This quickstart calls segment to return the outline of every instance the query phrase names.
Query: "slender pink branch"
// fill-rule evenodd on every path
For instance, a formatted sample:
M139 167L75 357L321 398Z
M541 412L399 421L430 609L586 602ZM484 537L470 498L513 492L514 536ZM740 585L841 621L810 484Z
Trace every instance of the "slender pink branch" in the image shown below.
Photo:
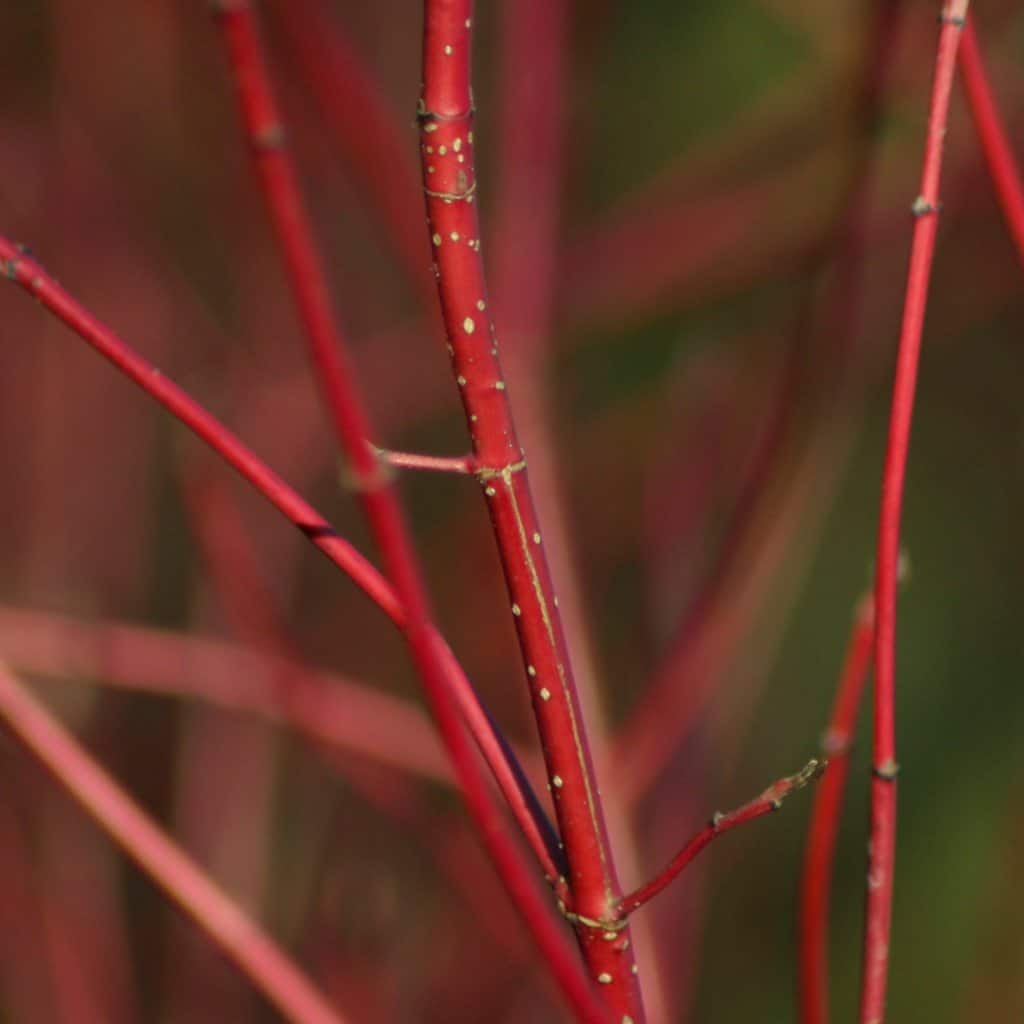
M461 475L469 475L475 473L475 461L473 456L433 456L382 449L378 449L377 454L383 462L395 468L446 473Z
M441 304L455 373L502 563L569 870L570 911L590 974L599 981L603 1000L618 1016L643 1021L643 1007L631 949L616 951L602 936L618 905L619 889L570 661L530 487L526 462L514 428L506 385L497 356L497 340L488 304L477 212L472 99L470 85L473 4L468 0L426 0L423 60L423 90L420 103L421 155L429 228L434 248Z
M942 153L957 50L968 7L968 0L948 0L943 4L920 192L913 205L915 219L883 477L876 563L875 598L876 619L873 772L871 791L871 819L860 1016L861 1024L880 1024L883 1020L890 953L896 829L895 664L896 629L896 596L899 560L901 513L921 339L938 222Z
M279 0L277 20L286 43L294 53L294 67L323 116L332 144L338 149L360 190L377 211L382 225L425 309L433 310L435 285L431 275L421 225L422 210L416 198L417 166L408 140L399 129L409 123L393 110L370 68L345 34L344 27L326 8L323 0Z
M828 727L823 738L822 750L829 762L829 769L815 794L810 820L800 890L798 984L800 1024L828 1024L828 925L834 856L849 765L849 756L861 699L870 668L874 635L873 601L867 596L858 605Z
M990 85L974 27L973 18L969 18L963 32L958 54L959 68L972 117L992 183L1019 260L1024 266L1024 190L1019 166L1012 149Z
M0 606L0 655L20 671L49 677L82 679L131 690L194 699L288 724L315 743L348 754L355 754L408 773L451 785L452 774L428 719L415 706L335 674L305 668L294 662L223 641L115 622L90 623L54 614ZM281 700L274 681L287 676L292 692L287 702Z
M161 831L48 711L0 664L0 715L19 741L24 744L124 850L217 944L286 1018L299 1024L339 1024L343 1019L288 956L211 881L166 834Z
M689 840L669 863L653 879L621 899L619 914L624 918L659 894L717 837L743 824L780 809L786 797L805 786L825 772L828 760L811 759L797 774L779 779L753 800L728 813L716 812L705 826Z

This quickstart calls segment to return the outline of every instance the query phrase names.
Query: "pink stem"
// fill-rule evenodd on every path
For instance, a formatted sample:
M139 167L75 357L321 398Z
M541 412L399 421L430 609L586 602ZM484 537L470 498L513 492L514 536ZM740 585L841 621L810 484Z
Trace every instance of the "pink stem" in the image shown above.
M1020 169L1012 149L989 82L973 23L973 18L969 18L964 28L958 53L959 69L972 117L992 183L1019 260L1024 266L1024 192Z
M382 461L394 468L449 473L459 475L469 475L475 472L475 459L471 456L433 456L382 449L377 452Z
M942 153L958 43L967 13L968 0L946 0L943 6L920 191L913 205L915 220L883 478L876 562L875 601L876 611L874 733L870 839L860 1015L861 1024L880 1024L884 1020L890 949L896 830L895 661L896 629L896 601L902 504L918 365L929 281L937 231Z
M20 671L56 678L81 678L116 687L192 699L286 723L315 744L366 758L404 772L449 785L452 773L426 717L413 705L335 674L306 668L298 663L224 641L115 622L90 623L62 616L0 606L0 655ZM288 701L282 699L275 682L287 677L291 691Z
M407 136L398 128L408 126L386 100L371 69L352 45L337 18L331 16L322 0L278 0L278 20L285 41L295 54L294 65L325 121L332 145L337 147L361 192L375 209L387 235L425 309L433 310L435 285L429 271L428 249L422 234L421 209L416 196L417 168Z
M829 761L829 770L816 791L810 821L800 890L798 984L800 1024L828 1024L828 925L834 858L849 763L850 751L861 699L871 664L874 624L871 598L866 598L858 606L829 724L823 740L823 752Z
M286 1018L298 1024L341 1024L342 1018L287 955L217 887L207 877L169 837L158 828L48 711L0 664L0 714L19 741L25 745L123 849L217 944Z

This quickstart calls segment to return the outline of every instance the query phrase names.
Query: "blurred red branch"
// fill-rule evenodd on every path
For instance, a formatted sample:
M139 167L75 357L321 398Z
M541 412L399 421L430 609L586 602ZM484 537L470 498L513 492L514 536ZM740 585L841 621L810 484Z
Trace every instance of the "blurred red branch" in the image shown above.
M971 114L979 139L987 168L1004 218L1004 222L1014 244L1019 261L1024 267L1024 188L1019 165L1014 155L991 88L978 41L972 17L965 24L958 52L959 69Z
M435 284L429 270L428 247L422 231L422 209L417 196L418 175L411 129L406 137L397 128L404 121L386 100L371 68L364 62L338 20L330 16L322 0L287 0L276 4L284 39L295 55L294 65L324 117L332 143L344 158L346 166L377 211L406 274L415 287L424 310L433 312L436 305Z
M258 990L290 1020L300 1024L341 1024L342 1018L280 948L200 871L181 849L157 827L40 703L0 664L0 715L18 740L42 762L56 778L121 847L185 911L242 970Z
M823 739L822 752L828 758L829 769L816 791L809 823L800 892L798 993L801 1024L828 1024L828 925L833 864L853 737L861 699L871 664L874 624L871 597L861 599L858 605L829 723Z
M0 655L20 671L60 679L77 678L133 691L189 698L283 722L318 744L445 784L452 784L451 771L428 719L419 709L402 700L350 680L235 643L115 622L91 623L55 614L0 606ZM286 677L291 691L285 702L276 683Z

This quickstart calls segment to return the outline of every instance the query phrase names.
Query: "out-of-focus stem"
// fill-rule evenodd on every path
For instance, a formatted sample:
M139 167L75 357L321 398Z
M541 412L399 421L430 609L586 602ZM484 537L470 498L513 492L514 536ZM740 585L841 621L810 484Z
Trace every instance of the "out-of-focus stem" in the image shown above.
M1024 189L1019 166L1012 149L989 82L973 22L974 18L969 18L964 28L958 53L959 69L972 118L978 135L987 168L1004 218L1004 222L1014 244L1019 261L1024 267Z
M245 973L259 991L290 1020L300 1024L341 1024L342 1018L279 947L200 871L178 846L158 828L4 666L0 665L0 716L19 741L37 757L140 867L176 901L179 905Z
M241 645L212 638L175 633L121 622L90 622L54 614L0 605L0 655L18 671L60 679L77 678L108 686L195 700L284 723L314 743L438 782L452 784L451 771L428 719L418 709L397 698L348 679ZM288 699L283 701L276 682L286 677L290 688Z
M849 756L861 699L871 663L874 628L873 605L871 597L859 601L828 727L823 738L822 749L829 762L829 769L816 791L810 819L800 890L798 984L800 1024L828 1024L828 925L833 864L849 762Z

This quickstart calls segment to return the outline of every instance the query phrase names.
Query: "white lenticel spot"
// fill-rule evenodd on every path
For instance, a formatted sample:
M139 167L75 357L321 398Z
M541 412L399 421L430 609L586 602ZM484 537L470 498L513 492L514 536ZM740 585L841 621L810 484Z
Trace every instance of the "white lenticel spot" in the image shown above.
M464 320L463 325L464 330L466 334L472 334L475 329L475 323L472 318L467 316Z
M531 677L535 677L537 673L535 667L532 665L528 665L527 668L528 675Z
M483 311L486 309L486 302L482 299L478 299L476 305L478 310Z
M597 980L600 984L610 984L612 981L612 975L606 972L603 972L598 975Z
M521 608L517 603L513 603L511 610L513 615L517 617L521 615Z
M562 779L559 775L554 775L551 780L554 787L560 789L564 784ZM611 980L609 975L609 981Z
M442 243L442 236L438 233L433 233L432 238L433 244L436 246L440 246Z
M539 691L539 695L543 701L547 701L551 699L551 694L549 690L545 687Z
M452 55L453 49L451 45L446 45L444 48L444 54L448 56Z

